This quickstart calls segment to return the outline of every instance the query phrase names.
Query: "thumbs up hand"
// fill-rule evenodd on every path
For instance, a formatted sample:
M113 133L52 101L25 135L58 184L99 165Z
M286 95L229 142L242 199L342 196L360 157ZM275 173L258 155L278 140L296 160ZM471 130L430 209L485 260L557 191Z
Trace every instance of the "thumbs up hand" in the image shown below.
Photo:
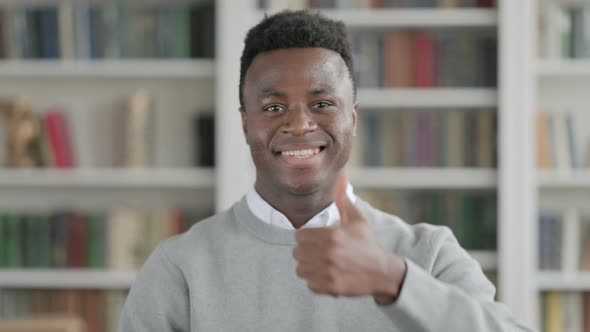
M399 257L385 250L371 228L368 222L359 209L346 197L347 178L343 176L339 181L336 188L335 201L340 214L340 225L336 227L299 229L296 233L297 244L293 251L293 256L297 262L296 274L306 281L309 288L315 293L336 296L373 296L378 304L391 304L399 294L406 271L405 262Z

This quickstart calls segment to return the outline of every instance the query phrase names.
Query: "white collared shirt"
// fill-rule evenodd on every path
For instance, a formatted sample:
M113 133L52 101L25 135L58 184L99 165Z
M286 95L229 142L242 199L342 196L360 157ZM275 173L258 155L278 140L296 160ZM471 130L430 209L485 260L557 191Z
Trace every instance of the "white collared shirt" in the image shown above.
M246 195L247 204L252 213L258 218L271 225L285 229L294 230L295 228L284 214L275 209L258 194L253 186ZM339 224L340 218L339 211L334 202L313 217L301 227L305 228L329 227ZM346 193L348 197L353 203L357 201L353 191L352 185L349 182Z

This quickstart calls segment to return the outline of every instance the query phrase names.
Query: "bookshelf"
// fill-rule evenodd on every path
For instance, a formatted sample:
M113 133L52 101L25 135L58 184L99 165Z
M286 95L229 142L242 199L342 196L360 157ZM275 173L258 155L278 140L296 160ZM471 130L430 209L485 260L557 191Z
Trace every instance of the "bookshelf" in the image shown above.
M39 269L34 271L26 270L16 270L4 271L0 274L0 287L21 288L37 288L48 289L52 288L59 289L71 288L76 289L126 289L130 287L137 273L133 271L87 270L88 269L75 270Z
M436 108L445 108L493 107L497 106L497 94L495 89L485 88L430 88L414 89L408 88L388 89L360 88L358 92L358 100L364 107L372 109L397 107Z
M0 99L5 100L22 96L30 96L35 114L41 114L58 105L67 112L76 159L76 167L67 169L49 167L26 169L0 168L0 209L4 219L8 213L24 219L25 215L46 216L61 213L109 213L121 208L144 213L146 225L160 213L173 213L174 209L189 208L201 215L200 219L215 209L216 169L210 166L196 165L195 159L200 151L195 140L194 118L214 111L217 70L214 58L193 57L90 58L86 56L65 56L53 59L7 57L0 60ZM103 301L113 311L120 310L126 293L137 273L136 268L119 269L107 268L65 268L31 267L23 263L18 267L0 267L0 315L28 314L21 307L26 296L51 296L74 296L76 303L102 305ZM116 111L127 98L138 90L144 91L151 97L153 121L150 164L128 169L108 158L99 157L109 143L96 143L117 132L109 126L117 122L116 118L106 121L105 114ZM36 8L40 6L66 8L82 1L66 0L34 0L20 1L2 0L0 4L0 14L13 13L22 8ZM203 4L208 1L176 1L173 5ZM100 296L86 299L84 294L102 291ZM115 322L106 330L115 331L116 319L108 319L103 320ZM172 223L159 230L165 233ZM71 245L71 233L66 245ZM90 331L104 330L90 327ZM60 34L64 31L60 21ZM126 218L121 224L132 221ZM134 233L124 230L120 233Z
M590 288L590 273L579 273L571 275L564 275L563 273L543 272L538 275L537 283L536 287L541 291L559 290L564 291L588 291Z
M402 189L494 189L497 182L497 175L495 170L467 168L386 168L375 167L377 168L358 168L350 170L350 178L355 187L362 188L385 189L389 188Z
M564 78L566 77L577 78L588 78L590 75L590 61L581 59L569 60L552 59L550 60L538 60L537 65L537 74L540 79Z
M324 9L321 11L331 18L343 21L348 26L354 28L394 28L399 27L404 28L447 27L493 27L498 23L497 13L494 9L472 8L438 8L434 9L426 8L398 8L392 9L388 8L370 9L358 8L360 9ZM271 13L276 10L272 3L271 3L267 12ZM260 19L265 15L259 12L256 19Z
M0 60L0 77L23 78L110 78L115 79L119 78L152 79L168 78L173 79L187 78L191 79L200 78L209 80L214 78L215 65L213 60L197 59L193 60L68 60Z
M95 188L118 189L125 188L148 189L214 189L214 170L210 168L167 169L163 168L153 169L112 169L102 168L96 169L48 170L34 170L30 169L16 170L4 170L0 172L0 187L21 188L55 188L59 189L68 188L83 188L90 189Z
M537 325L547 331L556 331L571 324L579 326L580 330L587 330L590 323L587 319L589 310L586 304L590 298L590 287L587 260L588 255L587 236L588 199L590 192L590 170L586 162L588 142L587 87L590 82L590 68L587 55L579 53L583 46L579 28L586 24L574 16L589 8L581 2L569 1L535 0L529 4L534 16L529 23L532 28L527 37L534 42L529 47L530 62L535 64L526 88L531 90L530 114L537 117L545 116L547 120L538 123L538 137L532 140L535 179L529 191L534 195L533 216L530 220L533 237L534 263L530 268L534 277L532 299L527 307ZM551 163L547 165L545 158L547 151L552 153ZM559 312L575 313L575 317L560 316ZM543 134L545 124L551 124L549 133ZM549 140L541 138L552 135ZM563 139L563 134L568 135L568 139ZM556 264L548 264L553 260Z

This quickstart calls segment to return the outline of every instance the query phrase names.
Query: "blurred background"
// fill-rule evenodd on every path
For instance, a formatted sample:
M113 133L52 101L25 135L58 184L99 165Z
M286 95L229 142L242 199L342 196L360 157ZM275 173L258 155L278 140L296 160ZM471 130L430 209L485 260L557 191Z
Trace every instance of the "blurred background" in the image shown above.
M449 226L498 289L498 296L519 318L543 331L590 332L590 116L587 99L590 73L590 2L570 0L251 0L140 0L0 0L0 268L0 331L12 331L18 326L64 326L64 331L116 331L119 312L138 269L160 240L184 231L194 223L230 206L250 188L254 179L253 165L241 131L238 96L239 60L246 31L266 15L285 9L311 8L346 23L349 29L359 91L359 127L348 172L357 194L379 208L412 223L423 222Z

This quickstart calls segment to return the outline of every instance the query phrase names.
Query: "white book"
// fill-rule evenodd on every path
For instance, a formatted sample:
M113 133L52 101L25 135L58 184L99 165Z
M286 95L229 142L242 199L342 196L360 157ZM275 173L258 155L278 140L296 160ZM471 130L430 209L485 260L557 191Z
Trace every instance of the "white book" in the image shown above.
M61 59L71 59L75 57L75 50L74 7L73 3L69 1L63 1L59 3L58 12L58 23L60 55Z
M563 302L564 308L563 312L564 316L563 324L564 322L563 331L566 332L579 332L583 331L583 319L584 315L583 310L583 293L567 293L563 298Z
M570 35L572 30L571 21L567 12L561 5L545 0L544 5L541 27L545 29L542 33L544 37L544 47L541 54L548 58L559 58L563 57L563 51L564 47L563 43L565 36Z
M577 209L572 208L565 210L563 222L562 243L563 249L563 269L566 274L574 274L579 271L580 245L580 236L581 232L580 221L580 217Z
M268 3L268 8L273 11L278 11L283 10L289 8L290 2L292 1L288 0L269 0Z
M288 8L293 10L297 10L304 9L308 7L307 3L309 3L305 0L288 0Z
M142 260L145 255L143 251L145 238L145 216L139 211L127 208L119 208L112 211L109 215L107 228L108 230L108 264L110 269L117 270L134 271L140 268L144 262Z
M152 126L152 102L150 97L147 92L138 90L128 98L126 110L125 147L125 166L130 167L146 167L152 165Z
M67 111L67 116L71 122L71 137L70 139L73 152L76 159L76 166L80 168L89 168L95 166L95 163L93 162L94 154L92 141L90 133L91 133L94 122L89 117L90 113L81 111L75 112L71 112Z

